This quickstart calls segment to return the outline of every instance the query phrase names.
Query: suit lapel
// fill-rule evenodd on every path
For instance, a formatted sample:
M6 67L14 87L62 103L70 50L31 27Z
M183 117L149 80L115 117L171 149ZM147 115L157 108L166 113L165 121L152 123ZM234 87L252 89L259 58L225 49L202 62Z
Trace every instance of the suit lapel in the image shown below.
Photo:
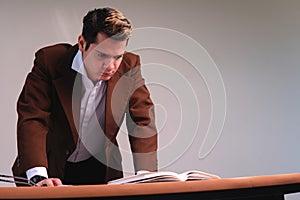
M111 140L111 139L115 138L116 135L122 122L130 94L131 89L133 85L133 80L127 76L123 74L123 77L120 72L119 74L118 71L108 82L106 98L106 112L105 131L106 137Z
M78 73L71 69L71 64L76 53L77 53L78 49L73 47L66 55L64 60L62 60L58 66L59 71L57 73L57 77L53 81L57 94L65 113L70 126L75 144L77 143L78 138L78 134L77 130L79 122L79 118L81 95L81 87L82 89L81 81L81 77Z

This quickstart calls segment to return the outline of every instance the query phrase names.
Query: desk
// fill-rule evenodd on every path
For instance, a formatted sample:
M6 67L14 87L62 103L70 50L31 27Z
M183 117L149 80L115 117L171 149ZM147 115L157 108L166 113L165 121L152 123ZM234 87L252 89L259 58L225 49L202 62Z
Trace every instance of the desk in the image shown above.
M145 200L156 199L207 199L209 200L224 199L263 200L283 200L285 194L300 192L300 173L296 173L294 174L284 174L264 176L259 176L232 178L228 178L213 180L209 180L182 182L170 182L148 183L135 184L113 185L95 185L73 186L49 187L0 187L0 199L69 199L121 199L125 200L132 199L141 199Z

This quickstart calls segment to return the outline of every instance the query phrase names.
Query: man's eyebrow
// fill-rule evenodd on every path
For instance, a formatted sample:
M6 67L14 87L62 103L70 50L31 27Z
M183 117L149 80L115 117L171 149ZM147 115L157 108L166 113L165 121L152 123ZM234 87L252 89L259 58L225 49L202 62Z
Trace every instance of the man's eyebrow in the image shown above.
M95 49L96 52L105 56L116 58L121 57L123 56L125 52L121 54L113 56L105 53L99 50Z

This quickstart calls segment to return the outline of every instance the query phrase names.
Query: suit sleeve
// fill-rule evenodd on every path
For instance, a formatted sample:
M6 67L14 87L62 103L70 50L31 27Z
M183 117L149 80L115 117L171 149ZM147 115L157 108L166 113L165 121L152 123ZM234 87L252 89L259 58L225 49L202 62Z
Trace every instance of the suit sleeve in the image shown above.
M46 144L46 136L47 136L50 118L51 96L51 79L46 69L44 61L44 55L42 49L36 53L33 69L28 75L21 93L18 100L17 105L18 118L17 127L17 134L18 156L17 161L13 168L14 174L20 175L30 168L37 167L47 167Z
M152 101L148 90L142 77L141 72L140 60L137 55L137 60L134 67L131 71L131 75L135 82L132 94L129 101L128 109L129 113L127 114L126 121L129 134L130 145L133 155L135 171L143 170L156 171L157 169L157 130L155 124L154 106Z

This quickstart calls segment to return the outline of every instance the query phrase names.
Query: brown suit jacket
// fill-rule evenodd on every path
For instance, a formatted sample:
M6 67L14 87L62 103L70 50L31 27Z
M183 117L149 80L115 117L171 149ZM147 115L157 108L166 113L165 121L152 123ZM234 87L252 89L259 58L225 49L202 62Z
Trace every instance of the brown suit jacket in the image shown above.
M25 176L26 170L38 166L43 166L47 168L49 177L57 177L63 179L65 163L70 154L74 151L78 139L77 124L79 115L80 95L81 81L77 81L78 73L71 69L71 65L74 57L78 50L78 45L72 46L68 44L57 44L57 45L46 47L41 49L36 53L33 67L31 72L27 76L24 86L17 103L18 120L17 127L17 133L18 155L12 169L15 176ZM131 53L125 53L121 64L118 70L115 74L107 83L107 89L105 111L105 133L106 139L104 147L99 147L99 151L104 155L104 161L106 165L106 181L122 177L122 173L121 156L116 139L119 129L124 118L126 118L126 123L128 131L130 144L133 155L135 170L145 169L148 170L157 170L157 133L155 125L153 104L141 74L139 56Z

